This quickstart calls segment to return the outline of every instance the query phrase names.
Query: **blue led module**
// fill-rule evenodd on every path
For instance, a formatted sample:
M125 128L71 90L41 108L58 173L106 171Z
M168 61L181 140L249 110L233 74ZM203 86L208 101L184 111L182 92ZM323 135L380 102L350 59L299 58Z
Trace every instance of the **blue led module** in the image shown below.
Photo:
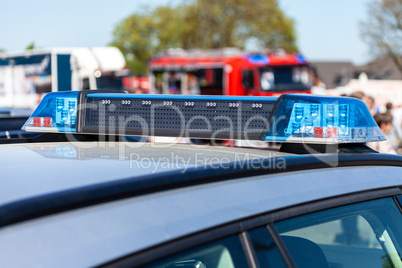
M48 93L43 99L35 111L21 129L28 131L47 132L65 132L76 133L77 104L79 91L73 91L71 92L60 92Z
M298 95L292 94L282 96L278 101L279 103L271 119L268 130L263 139L267 141L275 141L286 142L334 144L345 143L360 143L387 140L381 132L370 113L367 107L362 101L353 98L317 96L311 95Z

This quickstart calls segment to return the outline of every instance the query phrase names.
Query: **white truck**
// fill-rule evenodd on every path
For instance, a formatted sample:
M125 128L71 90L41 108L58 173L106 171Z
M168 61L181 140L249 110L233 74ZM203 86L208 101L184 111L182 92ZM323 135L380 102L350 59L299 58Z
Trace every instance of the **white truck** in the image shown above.
M37 49L20 52L0 52L0 107L35 108L43 95L49 92L91 89L110 89L123 90L123 77L128 77L130 72L126 67L125 59L120 50L114 47L98 47L94 48L59 48Z

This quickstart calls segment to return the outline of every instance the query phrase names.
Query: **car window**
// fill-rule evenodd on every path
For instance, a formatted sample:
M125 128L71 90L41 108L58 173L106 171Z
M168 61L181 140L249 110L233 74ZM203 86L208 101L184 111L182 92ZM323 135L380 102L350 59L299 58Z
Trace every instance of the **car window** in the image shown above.
M274 242L268 233L267 228L265 227L261 227L249 231L249 237L255 252L256 257L260 267L274 267L276 268L287 267L279 251Z
M402 238L401 232L402 226L401 214L392 198L386 198L327 210L298 217L276 223L275 226L280 234L294 261L298 267L402 267L400 242Z
M188 250L184 251L164 259L150 264L143 267L164 268L172 268L177 267L188 268L192 267L203 268L224 268L245 267L249 267L240 241L237 236L231 236Z
M400 206L402 206L402 195L397 196L396 198L398 201Z

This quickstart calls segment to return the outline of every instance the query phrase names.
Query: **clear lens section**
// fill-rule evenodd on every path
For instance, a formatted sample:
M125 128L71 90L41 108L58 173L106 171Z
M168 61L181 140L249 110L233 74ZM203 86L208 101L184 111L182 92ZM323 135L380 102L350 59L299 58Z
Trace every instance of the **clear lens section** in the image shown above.
M312 143L356 143L378 141L387 139L381 132L364 103L357 99L349 98L325 97L309 95L286 95L281 99L272 121L270 123L268 131L263 140L274 141L289 142Z
M59 92L47 94L41 102L35 111L21 129L28 131L43 132L76 132L77 101L78 91L62 93Z

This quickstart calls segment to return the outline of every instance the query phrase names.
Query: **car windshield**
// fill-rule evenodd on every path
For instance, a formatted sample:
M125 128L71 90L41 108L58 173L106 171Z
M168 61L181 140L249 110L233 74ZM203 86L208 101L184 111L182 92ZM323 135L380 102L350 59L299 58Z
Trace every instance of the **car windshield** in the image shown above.
M305 90L311 87L311 82L310 67L306 66L267 66L259 68L260 74L260 83L262 91L291 90Z

